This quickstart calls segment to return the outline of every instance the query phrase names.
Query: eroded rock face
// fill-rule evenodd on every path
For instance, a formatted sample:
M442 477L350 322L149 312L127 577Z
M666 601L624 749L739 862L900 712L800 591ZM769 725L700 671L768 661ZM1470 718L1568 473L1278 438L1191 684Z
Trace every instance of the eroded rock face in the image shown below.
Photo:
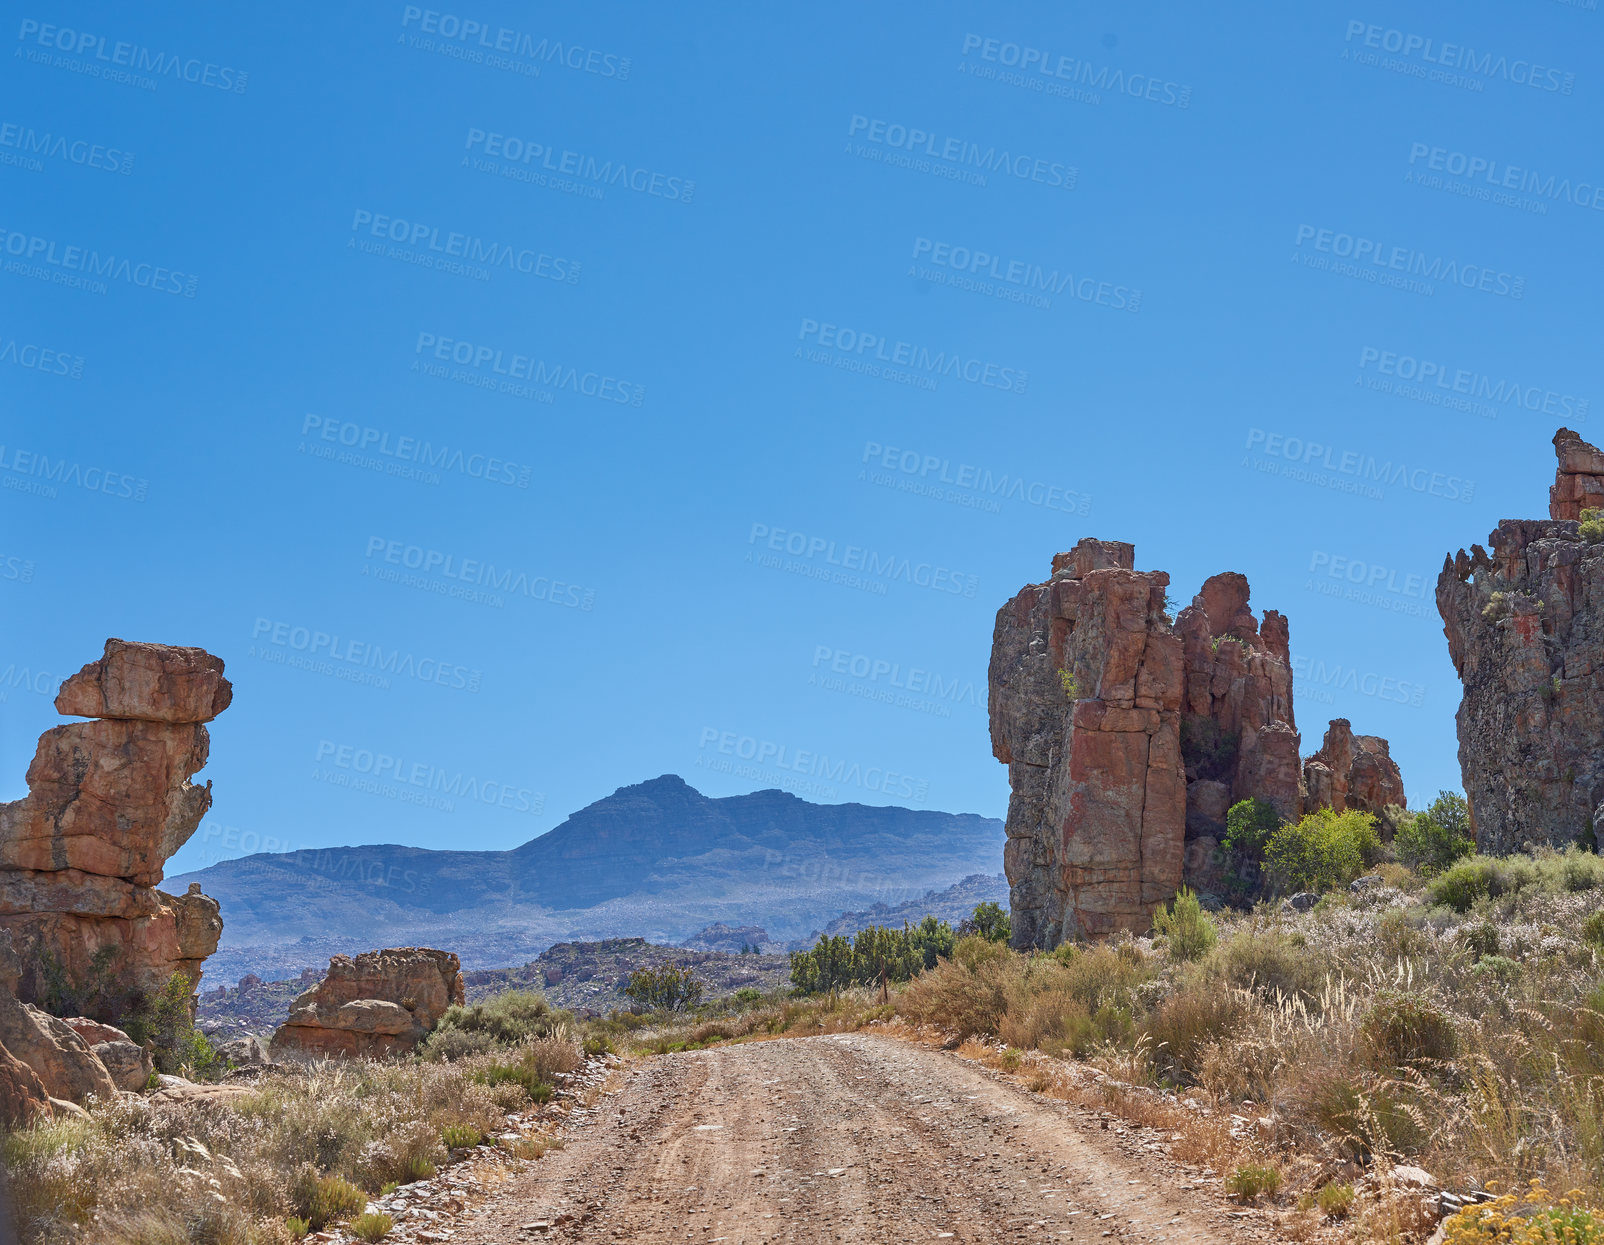
M1558 460L1548 519L1502 520L1489 538L1490 552L1477 544L1446 559L1435 594L1452 660L1464 687L1456 718L1462 779L1481 852L1506 855L1530 843L1560 846L1593 836L1604 816L1604 630L1604 544L1584 543L1576 518L1582 509L1604 505L1604 455L1565 428L1553 438Z
M111 639L100 658L63 683L55 703L60 712L96 718L46 730L27 773L28 796L0 807L0 928L13 932L24 968L17 992L24 1001L77 1007L104 1021L124 1015L137 995L155 993L179 970L199 981L201 962L214 951L221 933L219 906L194 887L183 897L156 890L165 862L191 836L211 803L210 784L195 786L189 778L206 763L210 741L204 723L228 706L232 691L220 660L202 650Z
M117 1085L90 1046L68 1023L30 1005L18 1001L15 991L23 969L9 932L0 930L0 1047L33 1071L48 1097L81 1105L91 1095L110 1100L116 1097Z
M1405 805L1405 793L1400 770L1391 757L1388 741L1378 736L1354 735L1347 719L1335 719L1330 722L1321 749L1304 762L1305 791L1304 812L1327 806L1338 812L1354 810L1380 815L1388 805Z
M1234 572L1212 576L1172 625L1165 609L1166 573L1134 571L1134 548L1129 544L1088 539L1054 558L1052 579L1023 589L997 613L989 676L989 708L994 755L1008 766L1011 790L1005 853L1015 947L1051 947L1066 939L1148 929L1155 907L1173 896L1183 879L1206 891L1223 886L1225 819L1231 805L1251 797L1268 801L1288 820L1305 811L1287 620L1273 610L1254 617L1246 577ZM1383 740L1357 735L1335 722L1318 773L1341 771L1340 798L1354 808L1378 799L1402 803L1402 789Z
M1028 586L998 612L989 674L991 731L995 756L1009 767L1011 788L1004 866L1011 886L1013 945L1051 947L1066 939L1146 927L1156 904L1172 895L1180 877L1185 829L1186 787L1180 752L1180 718L1184 681L1182 644L1163 610L1167 573L1134 571L1132 545L1088 539L1054 559L1054 575L1047 583Z
M449 1005L464 1003L464 984L456 954L427 948L391 948L332 958L326 977L292 1003L288 1019L274 1034L270 1048L274 1057L382 1057L410 1052L432 1031Z

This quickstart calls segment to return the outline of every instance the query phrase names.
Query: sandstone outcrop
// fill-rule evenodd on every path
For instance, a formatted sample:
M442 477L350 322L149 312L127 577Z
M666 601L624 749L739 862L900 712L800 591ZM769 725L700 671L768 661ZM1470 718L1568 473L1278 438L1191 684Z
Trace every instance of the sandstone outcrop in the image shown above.
M997 612L989 674L989 712L994 755L1008 766L1011 791L1005 852L1015 947L1051 947L1066 939L1148 928L1155 908L1174 894L1184 878L1207 888L1219 883L1226 815L1232 804L1251 798L1266 800L1287 820L1301 815L1306 803L1294 708L1288 622L1275 610L1254 617L1246 577L1233 571L1211 577L1172 623L1166 609L1167 573L1135 571L1133 545L1089 538L1054 558L1051 579L1025 588ZM1359 735L1335 721L1313 771L1350 807L1402 789L1384 740Z
M353 958L341 955L333 957L323 981L294 1000L287 1020L274 1034L270 1049L274 1058L381 1057L410 1052L433 1030L448 1006L464 1003L464 984L457 955L439 950L407 947L368 951Z
M202 961L215 950L222 930L218 904L192 886L184 897L157 891L165 862L191 836L211 803L210 783L199 787L188 781L207 761L209 738L204 724L228 706L232 693L220 660L202 650L111 639L101 657L64 682L55 701L58 712L95 718L46 730L27 773L29 794L0 808L0 929L12 931L25 968L17 989L21 1000L81 1010L101 1021L121 1018L141 996L154 994L178 971L198 982Z
M1327 806L1339 813L1350 809L1380 815L1388 805L1405 805L1405 793L1400 770L1391 757L1388 741L1378 736L1354 735L1347 719L1333 719L1330 724L1320 750L1305 761L1303 770L1305 786L1304 812Z
M48 1097L81 1105L90 1095L113 1100L117 1095L117 1085L87 1042L63 1021L17 999L15 992L23 971L9 931L0 931L0 1050L31 1069Z
M1457 718L1460 770L1480 851L1506 855L1530 843L1560 846L1579 841L1593 842L1604 819L1604 601L1604 544L1583 539L1580 511L1604 505L1604 454L1562 427L1553 438L1558 460L1548 519L1506 519L1489 535L1490 552L1477 544L1446 559L1435 593L1453 664L1464 686Z

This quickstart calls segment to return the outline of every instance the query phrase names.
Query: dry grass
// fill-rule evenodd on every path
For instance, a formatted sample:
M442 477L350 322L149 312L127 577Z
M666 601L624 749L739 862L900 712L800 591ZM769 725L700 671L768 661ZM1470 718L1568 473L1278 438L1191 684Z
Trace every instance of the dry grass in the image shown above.
M234 1100L161 1103L142 1098L94 1107L89 1118L50 1121L9 1135L1 1141L24 1245L63 1245L91 1240L98 1245L289 1245L288 1218L343 1219L363 1210L356 1200L447 1160L442 1134L506 1132L508 1112L529 1106L527 1094L515 1084L491 1088L472 1079L486 1055L454 1062L333 1062L269 1076L250 1094ZM551 1068L578 1066L577 1052L542 1051L541 1057Z
M967 947L911 983L896 1002L899 1016L967 1039L959 1053L1005 1068L994 1042L1029 1051L1019 1070L1020 1081L1035 1091L1083 1102L1099 1097L1130 1120L1174 1130L1173 1155L1227 1173L1244 1165L1281 1166L1288 1178L1277 1203L1305 1202L1283 1225L1289 1238L1324 1231L1309 1216L1321 1188L1404 1163L1423 1166L1449 1188L1544 1179L1553 1188L1604 1188L1604 957L1584 936L1585 919L1604 902L1604 863L1550 853L1496 867L1465 863L1455 887L1425 882L1398 866L1386 866L1385 884L1358 895L1335 893L1314 913L1285 916L1271 908L1219 917L1219 943L1199 960L1184 961L1147 939L1035 957ZM1417 1193L1371 1179L1342 1211L1345 1228L1361 1240L1404 1240L1431 1217ZM1044 1055L1076 1058L1044 1061L1107 1075L1095 1086L1040 1065Z

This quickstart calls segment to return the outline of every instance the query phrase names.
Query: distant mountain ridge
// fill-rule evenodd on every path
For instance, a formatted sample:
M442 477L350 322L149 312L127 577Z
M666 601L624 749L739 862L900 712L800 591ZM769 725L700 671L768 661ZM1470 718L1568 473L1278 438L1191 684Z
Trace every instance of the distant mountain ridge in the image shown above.
M682 942L713 922L763 926L775 940L795 941L848 910L897 905L976 873L997 873L1005 836L1000 820L973 815L856 804L820 805L774 789L721 798L706 797L673 774L620 789L578 811L547 833L508 851L445 851L395 845L364 845L242 857L169 879L163 886L180 891L193 881L222 903L223 942L206 967L209 987L251 972L274 978L326 963L327 955L389 945L425 944L458 952L466 967L487 968L523 963L557 941L642 936L658 942Z

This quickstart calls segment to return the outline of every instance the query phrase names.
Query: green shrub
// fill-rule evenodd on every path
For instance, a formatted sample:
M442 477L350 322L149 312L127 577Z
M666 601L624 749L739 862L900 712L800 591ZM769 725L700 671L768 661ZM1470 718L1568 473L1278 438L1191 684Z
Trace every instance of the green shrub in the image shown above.
M1443 790L1425 811L1404 817L1396 829L1393 844L1396 859L1425 876L1438 874L1458 860L1475 853L1475 842L1470 830L1468 806L1463 795Z
M705 983L700 980L689 966L669 963L657 968L644 968L632 972L623 992L631 999L650 1010L676 1012L693 1008L705 992Z
M493 1062L471 1073L473 1080L493 1088L505 1084L515 1084L521 1086L532 1101L541 1104L549 1101L554 1091L553 1086L540 1077L538 1070L523 1062Z
M1591 913L1582 923L1580 930L1580 936L1583 942L1600 950L1604 950L1604 909Z
M1406 1067L1419 1069L1442 1065L1453 1059L1458 1051L1457 1035L1453 1023L1447 1015L1418 995L1388 991L1379 996L1361 1022L1360 1032L1374 1066L1383 1069Z
M194 983L186 973L175 972L156 995L138 1000L131 1014L123 1018L118 1025L138 1044L151 1046L156 1072L202 1081L223 1072L222 1062L209 1040L194 1026Z
M1468 911L1477 900L1512 893L1537 883L1539 876L1535 863L1528 857L1501 858L1475 855L1457 861L1429 882L1427 892L1432 902L1446 905L1460 912Z
M404 1160L400 1173L401 1179L397 1184L407 1184L432 1179L437 1173L437 1166L433 1160L422 1154L411 1154Z
M552 1009L544 997L536 992L516 989L507 991L470 1006L454 1005L446 1010L422 1049L425 1058L452 1061L472 1055L510 1048L531 1039L549 1038L566 1033L571 1023L570 1013Z
M442 1129L442 1143L449 1149L465 1149L479 1145L483 1140L483 1134L476 1128L471 1125L461 1124L451 1124Z
M1250 991L1271 1002L1278 997L1299 998L1308 1003L1320 997L1327 975L1326 965L1307 948L1301 935L1274 929L1260 931L1243 929L1209 955L1202 966L1206 975Z
M1228 810L1226 822L1227 834L1223 844L1226 848L1250 859L1261 860L1268 840L1281 824L1281 819L1274 806L1264 800L1254 797L1237 803Z
M394 1220L390 1215L378 1212L363 1213L352 1221L349 1226L352 1234L362 1241L372 1244L381 1240L394 1227Z
M311 1230L311 1225L309 1219L291 1216L284 1221L286 1228L292 1240L299 1240L305 1237Z
M1231 1036L1241 1025L1246 1009L1241 991L1221 988L1218 982L1198 975L1166 996L1142 1028L1151 1043L1151 1057L1156 1071L1177 1084L1193 1084L1201 1070L1206 1052L1211 1045Z
M582 1051L587 1057L598 1058L612 1052L612 1046L609 1037L605 1035L593 1035L585 1038L582 1044ZM735 992L738 1000L744 990L748 988Z
M1428 1139L1418 1115L1400 1099L1395 1083L1375 1084L1350 1080L1338 1071L1314 1076L1301 1087L1306 1109L1313 1120L1327 1132L1336 1151L1344 1157L1367 1162L1375 1153L1406 1155L1418 1152Z
M1328 1218L1337 1219L1345 1217L1351 1210L1355 1200L1355 1190L1352 1184L1333 1181L1323 1186L1316 1195L1315 1202L1321 1212Z
M1591 543L1604 542L1604 510L1597 508L1587 508L1580 511L1580 522L1579 531L1582 540Z
M1265 847L1266 868L1273 882L1282 890L1324 892L1351 882L1380 857L1381 845L1373 815L1352 810L1340 814L1324 807L1274 831Z
M790 963L793 992L800 995L830 994L854 985L877 985L883 980L900 983L934 967L940 957L952 955L958 936L948 924L928 915L916 927L905 924L901 931L877 925L864 928L851 939L839 935L822 938L811 950L791 953ZM1008 939L1008 917L993 903L983 917L993 937L1000 932L1003 943ZM975 909L978 918L986 905Z
M1478 960L1499 955L1501 948L1501 939L1497 926L1490 921L1484 920L1464 931L1463 938L1467 950Z
M1078 683L1075 674L1067 668L1059 669L1059 677L1061 688L1067 699L1073 701L1078 699Z
M1185 961L1196 960L1213 948L1217 941L1217 930L1209 914L1203 910L1195 893L1184 885L1169 906L1160 906L1155 915L1153 925L1154 932L1164 938L1167 951L1174 960Z
M310 1171L304 1171L293 1192L297 1212L308 1221L311 1231L321 1231L333 1220L358 1214L364 1210L367 1200L366 1195L360 1188L339 1176L318 1177Z
M976 906L970 918L963 922L957 932L961 934L974 933L993 942L1008 943L1011 936L1011 917L995 901L986 901Z
M1242 1203L1250 1202L1265 1194L1273 1195L1279 1190L1282 1180L1279 1170L1271 1167L1255 1165L1244 1165L1239 1167L1225 1180L1225 1187L1228 1194Z

